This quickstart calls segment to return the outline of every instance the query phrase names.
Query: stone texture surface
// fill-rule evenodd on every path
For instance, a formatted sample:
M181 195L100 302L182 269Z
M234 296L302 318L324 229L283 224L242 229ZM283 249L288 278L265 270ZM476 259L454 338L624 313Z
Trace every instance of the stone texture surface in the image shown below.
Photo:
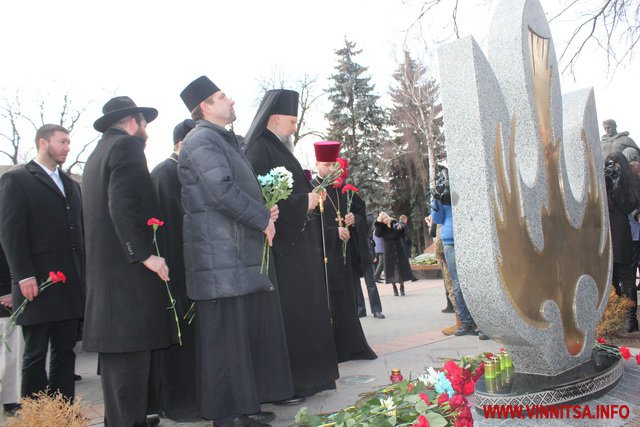
M525 227L537 250L545 246L540 212L548 203L545 164L533 92L532 71L529 49L530 30L542 37L551 38L545 15L537 0L502 0L497 8L491 27L488 60L473 38L469 37L441 47L439 54L448 161L453 202L456 253L461 286L468 306L476 322L492 338L506 345L518 371L546 375L555 375L589 360L595 325L606 304L606 297L601 305L594 280L586 275L580 277L573 302L577 326L585 335L585 346L579 354L571 356L563 343L564 334L560 311L556 302L546 301L541 309L548 326L538 327L522 319L505 289L497 263L498 256L507 261L510 253L502 253L497 238L494 201L504 198L497 191L494 148L498 134L503 142L503 168L509 167L508 145L513 117L515 125L515 159ZM550 97L551 125L554 140L559 140L560 172L566 217L575 228L580 227L586 206L589 173L586 160L587 156L582 138L584 134L598 171L602 161L598 143L597 121L593 91L585 90L566 95L563 104L554 49L551 41L548 51L548 63L551 69ZM536 293L536 277L521 277L531 292ZM604 189L603 177L597 176L598 188ZM607 219L605 203L598 206L601 213ZM601 231L601 243L608 238L604 226ZM582 248L586 251L596 251L601 248ZM566 262L572 262L572 257L568 254Z

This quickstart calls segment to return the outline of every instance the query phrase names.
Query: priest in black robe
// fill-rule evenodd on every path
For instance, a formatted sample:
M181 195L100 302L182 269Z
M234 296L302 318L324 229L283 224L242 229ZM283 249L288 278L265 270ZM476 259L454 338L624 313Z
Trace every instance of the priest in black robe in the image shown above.
M308 211L317 208L319 196L315 193L300 164L294 155L291 137L296 129L298 102L298 93L290 90L271 90L266 93L246 137L246 155L256 174L265 175L274 167L282 166L291 172L294 180L292 193L288 199L279 203L279 217L276 223L276 235L273 242L273 253L278 290L281 302L295 394L294 398L288 399L288 403L300 402L302 397L309 396L324 390L335 389L335 380L339 377L323 263L320 222L318 215L308 215Z
M185 421L199 419L195 383L195 337L193 327L184 318L192 303L187 296L183 252L183 210L181 202L181 187L178 176L178 157L184 137L196 126L194 120L188 119L179 123L173 130L173 151L167 159L155 167L151 174L151 179L159 204L161 218L166 224L157 230L157 238L161 255L166 259L171 275L170 288L175 301L181 329L182 346L176 344L168 348L152 352L152 369L150 393L150 413L160 413L175 421Z
M350 228L345 221L348 214L353 225L354 214L347 210L347 197L342 192L342 185L330 186L325 189L324 196L322 219L323 230L325 239L325 255L327 262L327 274L330 293L330 303L332 314L335 343L339 362L361 359L376 359L376 355L367 343L357 312L355 293L354 275L352 269L352 253L348 244L351 237ZM333 171L340 148L340 143L333 141L321 141L314 144L318 173L312 184L321 185L323 179ZM348 249L343 251L343 241Z

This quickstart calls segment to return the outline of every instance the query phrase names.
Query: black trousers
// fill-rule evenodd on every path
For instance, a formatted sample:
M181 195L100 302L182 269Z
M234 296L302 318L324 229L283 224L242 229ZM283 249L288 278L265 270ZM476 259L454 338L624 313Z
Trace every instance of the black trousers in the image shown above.
M381 301L374 277L373 265L371 264L365 267L364 278L368 293L369 301L372 313L378 313L382 312ZM357 311L359 316L366 316L366 311L365 302L361 286L359 274L354 270L354 280L356 296Z
M23 361L21 389L21 397L30 396L48 388L50 393L58 391L67 398L73 400L75 392L74 376L75 364L75 354L74 349L78 335L79 319L70 320L22 326L23 335L25 343ZM49 346L51 349L49 371L47 376L46 359Z
M151 362L151 350L146 351L119 353L99 353L99 359L104 402L105 426L116 427L128 427L147 426L146 419L149 396L149 381Z

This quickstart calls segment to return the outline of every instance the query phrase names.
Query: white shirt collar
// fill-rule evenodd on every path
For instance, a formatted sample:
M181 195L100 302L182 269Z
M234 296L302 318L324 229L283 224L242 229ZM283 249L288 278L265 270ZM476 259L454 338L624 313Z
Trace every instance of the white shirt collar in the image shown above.
M49 176L51 176L55 175L59 177L59 173L57 165L54 170L49 169L48 167L34 159L34 162L40 166Z

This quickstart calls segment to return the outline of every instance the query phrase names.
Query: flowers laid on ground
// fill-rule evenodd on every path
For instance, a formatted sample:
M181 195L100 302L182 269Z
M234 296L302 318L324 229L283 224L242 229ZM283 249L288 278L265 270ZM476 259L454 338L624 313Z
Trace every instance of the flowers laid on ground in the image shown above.
M477 356L469 356L456 360L448 360L441 370L430 368L416 379L403 381L389 385L380 390L362 395L361 399L353 405L338 412L326 415L311 415L306 408L302 408L296 416L296 424L303 427L320 426L326 427L391 426L398 425L420 427L443 427L447 426L462 427L472 427L473 423L470 405L465 397L474 391L476 381L484 374L484 360L492 354L483 353Z
M594 348L594 351L608 354L626 360L630 359L631 357L635 357L637 364L640 364L640 353L633 356L628 348L624 346L619 347L615 345L607 343L606 339L602 337L597 338L597 343Z
M170 304L167 310L173 310L174 319L176 324L178 340L180 346L182 346L181 333L181 329L179 323L176 307L176 301L173 297L167 280L162 280L164 281ZM157 232L158 228L164 226L164 221L160 220L156 218L151 218L147 220L147 225L153 227L153 241L156 251L156 256L161 256L160 253L157 242Z
M7 348L10 351L7 341L8 337L12 334L16 327L18 318L25 310L29 300L25 298L21 305L11 313L8 324L5 327L0 335L0 340ZM50 270L49 277L38 286L38 294L40 294L53 284L59 282L66 283L66 277L64 273L60 271L55 272Z
M261 186L266 208L270 209L279 202L285 200L291 195L294 181L291 172L282 166L271 169L267 175L259 175L257 178ZM267 237L265 237L263 250L263 254L261 266L261 273L268 274L269 262L269 250Z

